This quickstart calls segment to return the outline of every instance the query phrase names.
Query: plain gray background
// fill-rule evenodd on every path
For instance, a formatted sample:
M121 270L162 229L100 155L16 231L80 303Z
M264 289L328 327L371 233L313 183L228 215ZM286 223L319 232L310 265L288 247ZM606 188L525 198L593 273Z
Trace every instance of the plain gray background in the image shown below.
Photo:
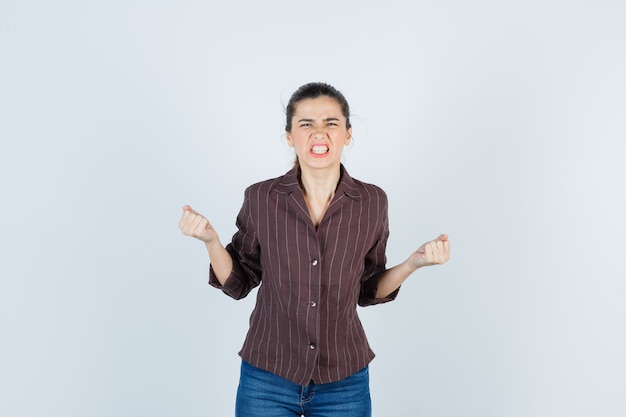
M246 185L284 173L291 166L293 151L285 144L283 106L297 86L310 81L328 81L343 91L352 105L355 143L343 156L352 176L384 187L390 199L389 266L400 262L422 243L446 231L453 242L453 258L448 265L418 271L403 287L396 302L358 310L377 356L370 368L375 416L460 416L481 417L626 416L626 266L625 262L626 94L626 7L622 1L452 1L430 2L248 1L230 3L190 0L80 2L4 1L0 6L0 175L2 200L0 222L0 415L10 417L53 416L233 416L241 346L255 294L237 303L207 285L208 261L201 243L181 235L177 227L182 205L188 203L209 217L225 242L230 239Z

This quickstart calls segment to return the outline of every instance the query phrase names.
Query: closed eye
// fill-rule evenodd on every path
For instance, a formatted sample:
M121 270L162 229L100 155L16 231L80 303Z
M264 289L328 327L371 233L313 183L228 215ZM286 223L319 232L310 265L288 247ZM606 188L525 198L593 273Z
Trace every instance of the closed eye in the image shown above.
M325 123L326 121L326 126L330 126L334 127L338 126L339 119L334 117L329 117L324 120Z
M301 127L308 127L312 126L313 119L304 118L299 120L298 121L298 125Z

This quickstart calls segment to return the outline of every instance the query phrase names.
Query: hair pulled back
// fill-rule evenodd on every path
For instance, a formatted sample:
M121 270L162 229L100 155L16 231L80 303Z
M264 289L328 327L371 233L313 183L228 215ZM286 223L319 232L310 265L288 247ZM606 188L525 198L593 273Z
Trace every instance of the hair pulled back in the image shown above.
M349 105L343 94L330 84L319 82L312 82L299 87L292 95L288 103L285 111L286 113L286 132L291 132L292 124L292 120L297 106L302 100L313 99L324 96L334 99L340 106L342 114L346 119L346 127L348 130L351 126L350 121L350 110Z

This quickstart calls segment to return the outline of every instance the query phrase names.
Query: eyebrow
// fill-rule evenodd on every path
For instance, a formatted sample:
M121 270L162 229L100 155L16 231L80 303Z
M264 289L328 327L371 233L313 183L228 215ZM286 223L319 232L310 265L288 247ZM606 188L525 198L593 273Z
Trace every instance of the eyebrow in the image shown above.
M324 122L333 121L339 121L339 118L331 117L323 119ZM312 122L316 120L312 119L301 119L297 121L299 122L297 123L304 122Z

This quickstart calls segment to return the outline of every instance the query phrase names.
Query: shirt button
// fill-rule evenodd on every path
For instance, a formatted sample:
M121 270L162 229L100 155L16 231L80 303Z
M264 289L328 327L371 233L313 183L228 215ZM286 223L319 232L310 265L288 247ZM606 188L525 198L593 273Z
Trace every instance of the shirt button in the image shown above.
M315 344L310 344L309 347L312 351L313 350L316 348Z
M318 260L316 259L315 259L311 262L312 266L316 266L318 264Z
M314 307L318 306L317 305L315 301L311 301L310 304L310 306L314 308Z

